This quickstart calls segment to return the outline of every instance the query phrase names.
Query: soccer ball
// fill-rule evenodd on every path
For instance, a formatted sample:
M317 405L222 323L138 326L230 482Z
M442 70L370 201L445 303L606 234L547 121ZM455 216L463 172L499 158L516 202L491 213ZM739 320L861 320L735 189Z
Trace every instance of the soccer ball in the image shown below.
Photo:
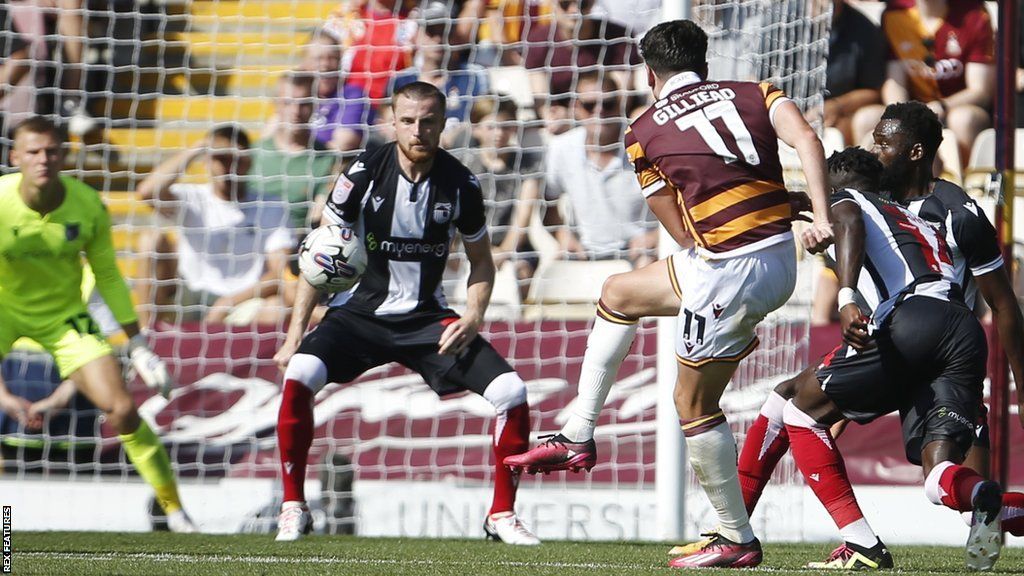
M336 292L348 290L359 281L367 265L367 254L362 242L351 228L339 225L329 225L313 230L303 241L299 250L299 267L303 278L316 289L328 292Z

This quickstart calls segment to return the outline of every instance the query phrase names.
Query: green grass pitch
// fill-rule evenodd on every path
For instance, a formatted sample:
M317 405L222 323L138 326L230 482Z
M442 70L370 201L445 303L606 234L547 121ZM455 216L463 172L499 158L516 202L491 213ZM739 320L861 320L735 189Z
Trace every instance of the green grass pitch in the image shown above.
M550 542L533 549L516 548L478 540L429 540L312 536L296 543L276 544L270 535L181 535L165 533L14 533L13 573L19 575L123 575L127 576L190 575L357 575L474 576L505 575L529 576L622 575L671 574L680 572L667 567L666 544ZM962 548L897 546L891 548L896 560L896 573L903 575L965 574ZM834 546L830 544L770 544L765 547L765 563L752 571L783 575L815 573L800 568L805 562L823 559ZM1005 549L994 573L1024 574L1024 548Z

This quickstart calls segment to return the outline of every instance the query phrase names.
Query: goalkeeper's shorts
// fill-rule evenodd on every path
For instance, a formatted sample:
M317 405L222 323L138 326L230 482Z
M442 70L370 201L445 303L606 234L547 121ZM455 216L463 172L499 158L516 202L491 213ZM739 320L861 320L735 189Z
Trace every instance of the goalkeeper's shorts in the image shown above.
M70 311L66 316L47 316L41 317L20 315L0 304L0 358L9 353L17 340L27 338L34 341L53 356L61 377L65 379L86 364L105 355L112 354L112 349L101 333L97 324L92 318L83 304L81 308Z

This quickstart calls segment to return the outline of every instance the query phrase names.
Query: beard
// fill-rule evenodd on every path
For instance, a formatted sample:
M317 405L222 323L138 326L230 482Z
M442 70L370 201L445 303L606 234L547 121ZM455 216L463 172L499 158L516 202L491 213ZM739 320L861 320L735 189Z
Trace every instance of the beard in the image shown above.
M893 159L889 165L884 168L880 178L880 192L888 193L895 200L900 200L905 196L914 174L914 162L905 155L898 155Z
M436 155L436 147L431 147L428 145L426 149L420 148L413 148L412 145L406 144L399 140L398 144L403 154L407 159L415 164L417 164L431 160Z

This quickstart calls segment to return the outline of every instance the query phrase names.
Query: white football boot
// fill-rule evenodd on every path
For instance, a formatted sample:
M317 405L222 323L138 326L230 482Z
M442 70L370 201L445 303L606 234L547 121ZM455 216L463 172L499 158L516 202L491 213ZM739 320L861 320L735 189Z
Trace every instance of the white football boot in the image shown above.
M968 569L978 571L987 571L991 569L999 558L1002 544L1000 515L1002 506L1002 490L998 483L991 481L985 481L980 484L972 500L973 513L971 526L966 546L966 564Z
M484 530L487 538L502 542L510 545L529 546L540 545L540 541L523 523L514 512L501 512L487 516L484 525Z
M277 541L294 541L311 532L313 527L313 521L308 508L303 502L292 501L282 503L282 510L278 519L278 533L275 539Z
M170 531L176 533L199 533L198 529L186 512L182 508L176 511L167 515L167 523Z

